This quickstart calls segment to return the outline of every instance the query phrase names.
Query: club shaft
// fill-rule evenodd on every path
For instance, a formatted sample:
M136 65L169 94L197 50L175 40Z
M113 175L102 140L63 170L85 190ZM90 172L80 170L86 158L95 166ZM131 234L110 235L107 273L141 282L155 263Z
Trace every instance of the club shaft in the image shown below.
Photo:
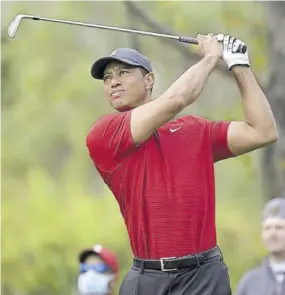
M86 23L82 22L72 21L63 20L48 18L34 16L34 17L31 18L34 20L38 20L65 24L81 26L95 28L106 30L118 31L122 32L139 34L144 35L152 36L156 37L160 37L178 40L179 42L179 36L170 35L144 31L130 29L114 27L112 26L107 26L103 25Z
M172 39L176 40L180 42L192 44L199 44L196 38L187 37L158 33L131 29L115 27L113 26L108 26L88 23L75 21L55 19L29 15L19 15L15 17L15 18L8 29L8 33L10 37L14 37L19 25L22 18L30 19L40 21L44 21L58 23L73 25L81 26L85 27L96 28L105 30L109 30L128 33L132 33L137 34L150 36L157 37ZM245 53L247 49L245 45L240 45L237 52Z

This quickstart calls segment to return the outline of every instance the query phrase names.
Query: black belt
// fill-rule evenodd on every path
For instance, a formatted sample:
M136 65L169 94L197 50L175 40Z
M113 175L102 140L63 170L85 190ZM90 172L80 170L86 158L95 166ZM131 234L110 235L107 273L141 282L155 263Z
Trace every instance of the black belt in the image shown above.
M210 260L214 258L219 258L219 261L223 259L221 252L218 246L215 246L214 248L198 254L181 257L176 257L162 258L158 260L146 260L135 258L133 258L133 265L139 268L143 267L145 269L151 269L155 270L168 271L192 267L197 267L206 263Z

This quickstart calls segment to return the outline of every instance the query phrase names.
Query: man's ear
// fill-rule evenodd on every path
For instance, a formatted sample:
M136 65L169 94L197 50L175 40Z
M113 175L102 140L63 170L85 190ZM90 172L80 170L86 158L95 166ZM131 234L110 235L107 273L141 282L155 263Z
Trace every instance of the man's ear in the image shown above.
M146 88L150 90L151 88L152 90L155 80L155 78L153 72L151 72L147 74L146 73L145 78Z

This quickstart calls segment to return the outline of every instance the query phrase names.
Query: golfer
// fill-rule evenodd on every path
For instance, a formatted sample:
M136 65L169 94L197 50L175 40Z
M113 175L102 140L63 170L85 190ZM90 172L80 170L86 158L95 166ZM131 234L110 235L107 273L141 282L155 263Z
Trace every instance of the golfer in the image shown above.
M97 170L116 198L126 225L133 254L133 263L120 288L120 295L160 295L164 294L205 295L231 295L231 289L228 271L216 241L214 162L243 154L271 144L277 140L277 133L275 121L267 100L251 72L248 52L240 53L236 50L244 42L227 34L220 42L213 34L197 36L199 48L202 56L200 61L185 72L163 93L156 99L151 98L152 90L155 80L151 64L148 58L133 49L120 48L112 52L110 56L99 59L92 66L91 73L94 78L103 81L104 91L110 104L117 112L106 115L96 121L89 131L86 140L90 156ZM207 80L222 57L235 79L240 91L244 116L244 122L214 121L198 116L186 115L177 119L176 115L197 100Z

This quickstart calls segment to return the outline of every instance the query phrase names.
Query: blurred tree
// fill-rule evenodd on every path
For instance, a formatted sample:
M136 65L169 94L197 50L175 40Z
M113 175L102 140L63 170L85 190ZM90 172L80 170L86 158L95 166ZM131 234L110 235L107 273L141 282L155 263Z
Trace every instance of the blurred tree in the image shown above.
M168 28L164 25L159 24L146 10L142 9L139 5L132 1L124 1L126 7L130 15L132 15L132 19L140 19L142 23L144 23L148 28L154 32L169 35L174 35L179 36L179 34L172 29ZM172 47L180 53L184 61L184 71L189 67L189 60L193 63L197 62L202 57L195 52L189 50L189 44L184 44L174 40L157 37L161 40L160 41L165 43ZM219 71L229 77L229 73L224 65L220 64L216 67Z
M267 10L268 45L268 61L269 73L266 91L277 122L279 133L279 141L275 144L265 149L264 153L263 153L262 166L264 185L264 196L268 199L280 196L285 196L285 37L285 2L279 1L265 2Z
M133 29L138 29L138 27L136 25L137 21L136 16L137 15L133 14L131 6L129 1L124 1L125 6L126 10L126 15L129 21L129 25L128 28ZM140 51L139 40L139 39L137 34L132 34L132 33L129 35L130 45L129 47L134 49Z

